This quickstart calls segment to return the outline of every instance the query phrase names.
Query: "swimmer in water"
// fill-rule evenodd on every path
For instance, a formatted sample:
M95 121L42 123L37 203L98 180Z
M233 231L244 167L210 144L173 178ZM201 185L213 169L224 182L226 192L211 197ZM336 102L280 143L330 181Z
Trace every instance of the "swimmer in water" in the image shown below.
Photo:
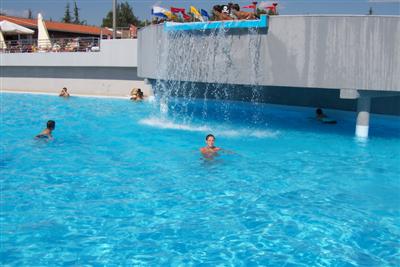
M211 156L216 155L217 152L221 150L221 148L215 146L215 139L214 135L210 134L209 133L206 137L206 146L201 148L200 150L203 155L206 156Z
M321 108L317 108L319 109L316 109L316 119L321 122L327 124L334 124L338 123L336 121L329 118L328 117L326 114L324 114Z
M47 123L47 127L39 134L34 138L41 139L43 138L48 139L52 139L52 132L55 128L55 121L51 120L50 119Z
M68 92L66 87L63 87L63 88L60 93L59 96L62 97L69 97L70 95Z

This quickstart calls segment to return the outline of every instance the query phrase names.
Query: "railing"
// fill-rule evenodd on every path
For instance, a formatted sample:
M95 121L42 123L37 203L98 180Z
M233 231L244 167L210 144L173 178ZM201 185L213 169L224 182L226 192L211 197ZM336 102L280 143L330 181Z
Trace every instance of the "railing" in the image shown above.
M0 53L22 53L45 52L96 52L100 51L100 38L94 37L80 37L76 38L55 38L48 40L30 40L26 39L22 40L14 40L10 41L0 42Z

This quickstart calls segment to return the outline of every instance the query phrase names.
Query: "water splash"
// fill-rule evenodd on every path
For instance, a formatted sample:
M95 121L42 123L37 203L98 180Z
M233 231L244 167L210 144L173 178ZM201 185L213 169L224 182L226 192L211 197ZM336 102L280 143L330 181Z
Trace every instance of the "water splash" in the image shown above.
M234 64L238 57L249 57L252 64L251 79L253 85L247 92L242 92L255 108L250 115L252 124L256 125L260 123L260 107L257 103L261 101L261 88L258 84L260 79L260 55L261 37L257 28L248 29L244 37L248 42L248 55L239 55L235 53L234 34L227 29L221 28L209 31L180 31L162 32L159 41L157 54L158 62L158 78L153 85L156 97L154 104L159 106L161 118L174 121L178 118L186 124L190 124L196 115L191 107L195 102L202 101L202 111L199 118L206 120L210 111L209 100L214 99L219 101L218 109L214 110L222 121L229 122L235 114L231 113L233 103L229 100L235 98L235 85L230 85L230 76L240 76L241 67ZM170 100L176 97L180 97L180 102ZM200 83L205 79L214 83Z
M279 135L279 131L271 131L254 128L242 128L240 129L234 128L224 125L213 126L209 125L204 125L193 123L193 122L189 124L184 122L178 123L180 122L172 121L167 119L163 119L156 117L151 117L139 121L140 124L145 125L156 128L174 130L194 132L210 133L211 132L219 136L231 137L233 138L246 136L244 137L267 138L274 138Z

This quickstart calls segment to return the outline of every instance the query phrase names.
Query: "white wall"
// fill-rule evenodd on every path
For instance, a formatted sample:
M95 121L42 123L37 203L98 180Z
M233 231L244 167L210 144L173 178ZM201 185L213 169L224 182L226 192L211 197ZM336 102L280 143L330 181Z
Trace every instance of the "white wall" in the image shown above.
M137 39L118 39L114 40L101 40L100 48L100 52L59 52L15 53L10 54L8 53L0 53L0 60L1 66L59 66L66 67L64 66L81 67L89 66L102 67L137 67Z
M255 34L250 31L235 32L230 30L224 35L197 31L184 34L165 33L162 25L154 25L143 28L139 31L138 73L140 77L147 78L184 81L249 85L282 86L316 88L400 91L400 16L313 16L270 16L268 31Z
M142 89L147 96L152 94L150 85L146 84L143 79L137 76L137 39L118 39L116 40L102 40L100 52L69 52L23 53L0 53L0 90L58 93L64 86L68 88L71 94L99 95L112 96L127 96L133 87L138 87Z

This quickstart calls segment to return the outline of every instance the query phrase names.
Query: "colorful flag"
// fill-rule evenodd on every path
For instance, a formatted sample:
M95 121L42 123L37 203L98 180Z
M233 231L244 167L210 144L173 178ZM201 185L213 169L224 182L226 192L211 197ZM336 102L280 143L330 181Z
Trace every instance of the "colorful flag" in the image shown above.
M255 9L256 7L256 5L247 5L249 6L244 6L241 8L251 9Z
M183 18L188 21L189 20L191 20L191 16L187 15L186 13L182 13Z
M165 10L164 8L156 6L153 6L152 11L152 15L155 16L161 17L163 18L167 18L167 15L164 13L168 10Z
M207 18L209 21L210 17L206 10L202 9L201 10L201 14L202 16Z
M199 12L195 7L191 6L190 5L190 9L191 13L193 13L195 18L199 19L200 21L204 21L204 20Z
M182 13L182 14L186 13L185 8L179 8L171 7L170 9L172 13Z
M165 15L169 18L167 19L172 19L170 20L176 19L176 15L173 13L169 11L165 11L164 14Z

